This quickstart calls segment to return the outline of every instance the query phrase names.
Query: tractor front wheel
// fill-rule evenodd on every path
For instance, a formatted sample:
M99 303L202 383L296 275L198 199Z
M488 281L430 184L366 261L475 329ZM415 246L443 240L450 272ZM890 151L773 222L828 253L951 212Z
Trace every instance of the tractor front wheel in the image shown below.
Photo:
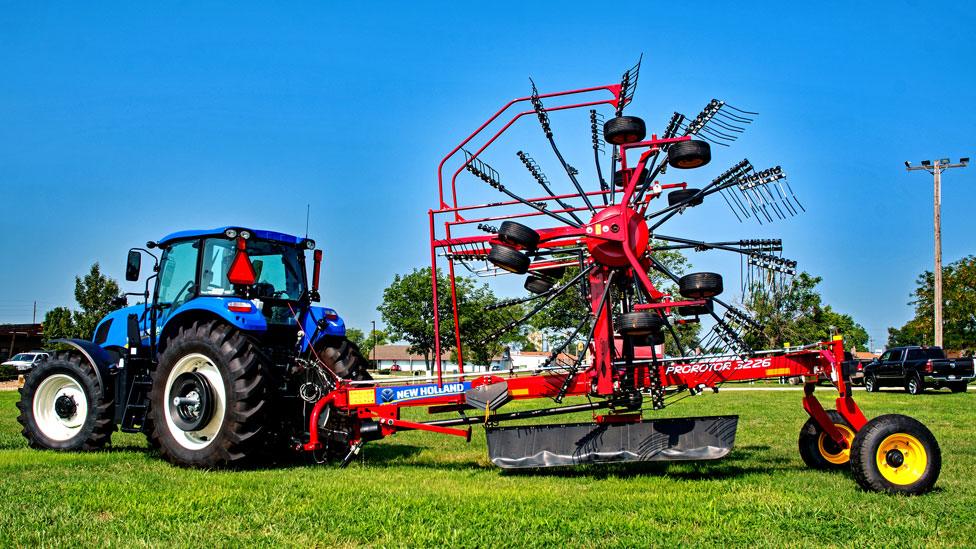
M21 397L17 404L19 411L18 421L23 427L22 433L32 448L72 451L100 449L107 444L115 428L113 420L113 396L99 386L98 379L92 366L77 353L57 353L54 357L37 366L27 375L24 386L20 390Z
M181 329L168 343L152 376L150 418L153 428L150 438L165 459L177 465L206 468L241 465L253 460L262 449L269 435L265 419L268 414L268 381L257 352L248 338L227 324L216 321L198 321Z

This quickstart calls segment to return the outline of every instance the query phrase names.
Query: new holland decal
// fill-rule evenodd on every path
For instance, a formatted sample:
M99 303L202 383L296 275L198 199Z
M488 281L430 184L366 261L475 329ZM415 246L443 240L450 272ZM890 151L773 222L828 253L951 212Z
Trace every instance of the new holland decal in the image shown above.
M413 400L449 395L460 394L471 388L471 382L453 382L445 383L440 387L436 384L376 387L376 402L379 404L390 404L403 402Z

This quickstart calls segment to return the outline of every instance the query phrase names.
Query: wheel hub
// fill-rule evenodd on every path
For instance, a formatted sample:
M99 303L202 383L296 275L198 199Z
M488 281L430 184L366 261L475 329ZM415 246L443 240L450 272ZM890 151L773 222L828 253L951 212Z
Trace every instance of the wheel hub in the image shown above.
M622 267L630 265L624 247L624 240L629 240L629 248L635 257L640 258L646 253L648 246L648 237L649 233L646 221L637 211L624 205L619 204L605 208L592 217L591 223L586 226L586 245L593 258L601 264L613 267Z
M892 449L887 452L885 456L886 462L890 467L896 468L900 467L904 464L905 458L904 454L900 450L896 449Z
M56 399L54 408L58 417L62 419L67 419L73 417L77 412L77 404L72 396L63 394Z
M213 390L208 380L198 372L187 372L178 376L173 385L171 392L172 398L168 403L170 414L176 426L186 432L198 431L209 422L213 415Z

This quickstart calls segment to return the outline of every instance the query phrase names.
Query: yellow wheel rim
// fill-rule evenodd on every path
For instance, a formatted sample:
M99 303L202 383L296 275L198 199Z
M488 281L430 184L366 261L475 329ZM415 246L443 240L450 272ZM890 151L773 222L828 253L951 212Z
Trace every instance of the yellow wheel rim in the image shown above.
M829 462L836 465L844 465L850 461L850 448L855 434L852 429L845 425L835 423L834 425L841 433L847 444L846 448L839 449L838 453L832 453L827 444L831 448L836 446L826 433L821 433L818 439L818 448L822 457Z
M880 472L885 479L896 485L910 485L921 479L928 465L928 456L922 443L916 437L903 433L895 433L884 439L879 446L876 457L876 461Z

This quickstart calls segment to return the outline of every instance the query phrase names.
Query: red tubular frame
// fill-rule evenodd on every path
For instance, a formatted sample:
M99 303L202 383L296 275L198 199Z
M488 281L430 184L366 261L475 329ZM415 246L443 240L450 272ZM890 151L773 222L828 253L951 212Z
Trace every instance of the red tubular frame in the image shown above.
M458 377L464 388L505 382L511 399L533 399L583 395L609 397L617 392L627 366L613 356L623 343L611 327L611 302L603 303L604 288L615 271L636 276L652 302L633 306L633 310L656 310L705 304L704 300L669 301L670 297L655 288L647 273L651 265L640 246L630 240L647 235L642 212L658 194L649 192L646 201L628 206L650 158L664 145L691 139L687 136L665 139L653 135L647 141L620 146L621 169L628 169L627 153L634 149L643 149L623 189L620 203L611 206L595 205L595 218L579 227L567 226L539 229L541 250L585 246L591 251L588 257L591 311L601 311L595 322L590 348L591 360L576 374L544 372L533 375L465 374L459 324L454 259L448 254L448 272L458 366ZM833 341L819 343L813 348L778 352L746 359L735 357L696 357L683 360L651 358L649 350L633 359L635 389L648 390L653 384L651 368L657 368L656 378L664 386L697 390L717 387L725 382L797 376L805 377L803 408L841 448L848 445L814 395L817 376L825 373L836 385L839 394L834 406L857 432L866 421L846 386L841 369L844 354L842 340L837 336ZM452 173L450 180L450 202L446 201L444 172L447 162L516 104L532 100L530 96L511 100L442 159L438 167L438 209L428 210L430 238L431 276L435 334L440 334L440 292L437 284L438 248L452 254L457 246L467 246L466 255L488 253L485 247L497 242L495 235L452 237L452 228L469 224L545 215L537 211L504 215L486 215L466 220L461 213L517 205L518 200L472 205L458 203L457 176L517 121L535 110L522 111L515 114ZM389 404L381 396L384 385L371 386L340 380L338 387L315 403L309 421L309 443L302 445L306 451L322 448L318 432L318 421L326 406L334 406L338 412L362 421L377 421L383 436L404 430L424 430L447 435L470 437L470 431L399 419L402 407L427 407L431 410L462 409L466 403L463 390ZM620 85L606 85L537 96L546 99L608 91L613 98L546 107L547 112L603 105L617 106L622 101ZM436 380L439 391L445 384L439 336L435 341ZM611 413L600 421L640 421L640 415ZM565 264L557 260L544 260L531 266L534 271ZM567 194L528 199L532 202L568 199L579 195ZM443 225L443 237L438 235L437 215L452 215ZM570 206L552 212L565 213L584 211L589 208ZM686 182L661 184L661 189L686 188ZM595 249L610 249L611 255L596 259ZM361 444L358 426L350 445ZM586 196L602 195L612 191L594 191Z

